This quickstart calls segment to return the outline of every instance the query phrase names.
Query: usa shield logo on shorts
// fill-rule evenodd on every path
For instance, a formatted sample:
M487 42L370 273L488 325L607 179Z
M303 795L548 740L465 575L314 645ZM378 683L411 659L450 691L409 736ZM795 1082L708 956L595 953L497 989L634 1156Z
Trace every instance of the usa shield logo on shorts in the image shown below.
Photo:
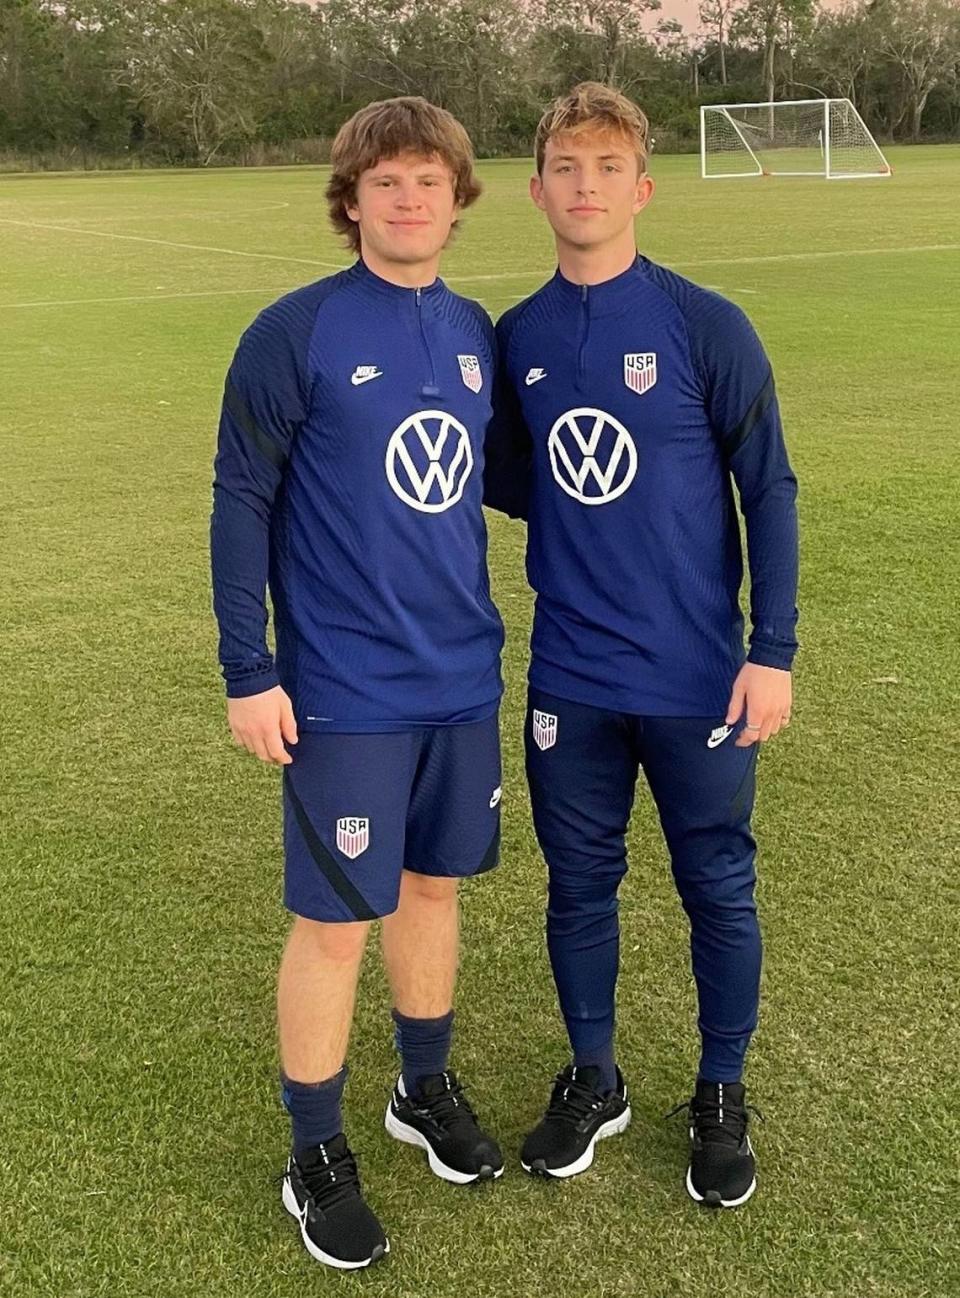
M534 709L532 716L532 728L534 741L541 750L549 749L556 743L558 718L554 715Z
M369 847L369 817L344 817L337 820L336 825L336 843L339 850L349 859L353 860Z
M629 353L624 355L624 382L635 393L642 395L654 386L657 381L657 358L656 353Z
M478 357L474 355L458 355L458 360L463 381L468 388L475 393L479 393L482 387L483 377Z

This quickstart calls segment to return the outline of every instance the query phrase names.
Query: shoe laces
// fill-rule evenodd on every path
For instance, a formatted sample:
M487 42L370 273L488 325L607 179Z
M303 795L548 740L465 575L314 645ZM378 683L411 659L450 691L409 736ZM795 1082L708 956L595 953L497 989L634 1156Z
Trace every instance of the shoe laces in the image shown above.
M459 1081L454 1073L446 1071L442 1074L446 1089L427 1095L420 1093L407 1097L412 1106L422 1115L430 1120L442 1131L450 1130L454 1125L464 1123L476 1124L476 1117Z
M325 1209L344 1199L361 1195L360 1180L355 1158L348 1148L338 1155L331 1157L326 1146L321 1144L318 1148L318 1156L305 1165L298 1160L296 1164L304 1189L316 1205Z
M695 1096L673 1108L665 1117L666 1121L685 1111L697 1138L703 1143L715 1142L740 1146L748 1128L750 1115L754 1115L761 1121L765 1121L762 1112L753 1105L738 1105L717 1100L698 1101Z
M562 1071L556 1077L554 1087L545 1117L577 1124L585 1118L598 1111L603 1105L603 1097L589 1085Z

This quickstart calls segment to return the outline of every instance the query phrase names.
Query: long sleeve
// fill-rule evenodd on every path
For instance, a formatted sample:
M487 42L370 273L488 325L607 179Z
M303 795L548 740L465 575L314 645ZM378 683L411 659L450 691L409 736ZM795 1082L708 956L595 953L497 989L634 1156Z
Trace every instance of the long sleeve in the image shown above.
M743 312L720 299L713 299L718 307L706 324L701 363L707 390L708 411L737 487L746 528L751 588L751 626L748 661L789 671L797 648L798 529L796 505L797 483L788 460L771 367L760 341Z
M229 697L242 697L266 691L279 682L267 639L266 589L268 578L271 517L293 442L306 414L308 400L305 357L310 321L294 294L262 313L242 338L227 375L220 420L211 517L211 560L214 610L219 627L219 658Z
M493 413L485 438L484 504L511 517L524 519L528 517L532 444L517 395L507 370L508 320L505 316L498 324L496 332L497 348L497 361L493 395Z

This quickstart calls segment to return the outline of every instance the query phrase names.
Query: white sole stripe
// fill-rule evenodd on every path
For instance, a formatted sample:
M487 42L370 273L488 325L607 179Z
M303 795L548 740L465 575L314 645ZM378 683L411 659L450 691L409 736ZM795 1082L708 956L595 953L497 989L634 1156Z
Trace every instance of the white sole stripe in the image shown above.
M313 1242L307 1233L305 1224L301 1218L299 1206L288 1175L283 1180L282 1201L285 1209L297 1220L304 1246L312 1257L326 1265L341 1270L352 1270L365 1268L371 1264L372 1258L357 1262L347 1261L328 1255ZM390 1253L389 1239L385 1245L384 1254Z
M426 1150L430 1170L440 1178L455 1184L469 1184L478 1180L479 1174L463 1173L444 1164L435 1153L430 1144L421 1133L398 1118L393 1112L392 1099L387 1106L384 1123L386 1131L398 1141ZM504 1171L503 1165L494 1172L494 1179L498 1179Z
M578 1174L588 1169L594 1160L596 1142L621 1133L629 1126L631 1119L631 1110L628 1105L622 1114L602 1125L594 1135L583 1154L572 1163L561 1168L545 1169L543 1174L550 1178L564 1179ZM521 1161L522 1169L534 1176L532 1166Z
M745 1193L740 1197L729 1200L720 1199L720 1208L731 1208L739 1206L746 1202L753 1194L756 1189L757 1183L756 1176ZM700 1195L693 1187L691 1176L691 1170L688 1166L685 1183L688 1194L696 1203L704 1203L704 1196Z

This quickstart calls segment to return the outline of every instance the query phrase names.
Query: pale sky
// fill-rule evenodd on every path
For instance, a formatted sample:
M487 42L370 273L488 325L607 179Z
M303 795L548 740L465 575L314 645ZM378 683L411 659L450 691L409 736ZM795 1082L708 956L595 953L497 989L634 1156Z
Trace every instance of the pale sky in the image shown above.
M676 19L681 22L687 31L696 31L699 27L699 5L698 0L662 0L662 6L660 11L648 15L648 25L653 27L660 18ZM846 0L819 0L818 7L830 10L836 10L842 7Z

